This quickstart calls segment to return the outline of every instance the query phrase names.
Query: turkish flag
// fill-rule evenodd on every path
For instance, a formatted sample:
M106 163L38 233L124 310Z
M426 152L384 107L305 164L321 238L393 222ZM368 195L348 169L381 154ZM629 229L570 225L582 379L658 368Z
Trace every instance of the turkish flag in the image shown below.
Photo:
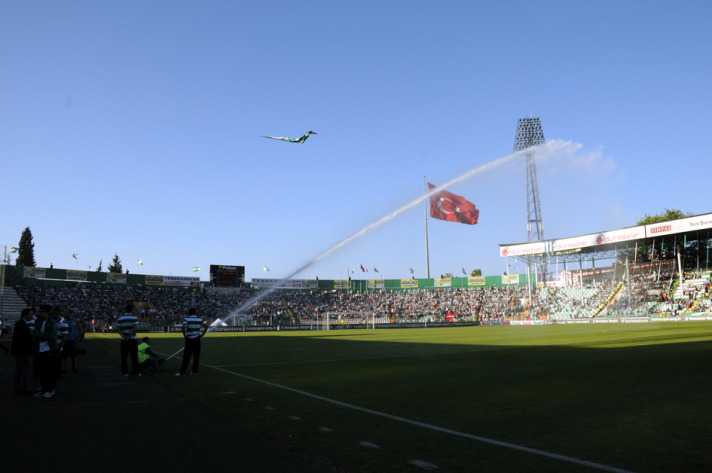
M478 223L479 211L474 204L468 201L463 197L444 190L434 193L430 198L430 216L437 219L473 225ZM430 191L438 187L428 183Z

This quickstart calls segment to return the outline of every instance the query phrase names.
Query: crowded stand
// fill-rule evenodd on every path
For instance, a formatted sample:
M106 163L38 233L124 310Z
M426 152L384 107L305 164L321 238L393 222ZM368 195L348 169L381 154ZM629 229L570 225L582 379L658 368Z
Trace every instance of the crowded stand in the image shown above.
M359 293L336 291L321 291L313 290L302 292L291 290L279 290L263 300L258 302L247 310L256 321L268 322L271 317L279 320L306 321L316 320L320 313L362 320L374 318L381 321L393 323L407 321L441 322L451 320L490 320L521 316L524 310L521 300L525 297L526 287L519 286L510 288L493 287L482 289L449 288L445 289L415 289L404 291L375 290L370 292Z
M309 289L275 289L200 287L172 287L116 284L70 283L64 285L18 284L14 289L27 307L37 307L43 304L58 306L83 321L89 331L110 331L126 303L133 302L143 326L158 331L178 326L189 309L193 307L209 322L230 319L238 309L240 314L239 325L302 325L328 322L347 324L416 322L483 322L497 320L552 320L588 319L598 317L671 316L712 311L710 273L685 273L684 284L679 284L679 273L672 270L657 272L632 268L629 276L588 278L569 285L545 285L531 289L525 285L447 288L423 288L400 290L375 289L364 291Z
M260 292L253 290L234 290L150 287L111 285L74 284L69 286L17 286L16 290L30 308L45 304L62 307L79 318L94 322L99 330L112 325L121 314L121 309L127 301L133 301L141 310L140 319L155 329L179 323L188 309L193 306L208 320L225 319L233 311L241 308L252 298L258 299L242 311L256 324L296 324L315 320L327 314L351 320L368 317L391 322L412 321L487 320L522 317L525 311L526 286L518 286L509 288L493 287L481 289L416 289L405 291L379 290L364 292L277 289L260 298Z
M209 291L190 288L84 284L77 283L65 286L16 286L16 291L29 307L37 307L43 304L62 307L66 311L71 311L76 317L91 323L97 331L108 329L122 313L123 308L129 300L139 308L141 322L155 329L180 323L190 307L195 307L207 319L225 318L234 308L239 306L249 297L249 293L232 291Z

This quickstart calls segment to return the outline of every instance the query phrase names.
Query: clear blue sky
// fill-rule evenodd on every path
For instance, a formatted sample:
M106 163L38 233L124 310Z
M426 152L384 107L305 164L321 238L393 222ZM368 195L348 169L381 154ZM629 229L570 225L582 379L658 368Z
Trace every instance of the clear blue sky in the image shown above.
M712 128L712 42L709 32L712 3L700 1L502 2L442 1L170 2L10 2L0 3L0 160L4 199L0 245L16 245L25 226L32 228L37 265L85 269L108 265L116 252L131 272L192 277L191 266L200 264L204 281L210 264L245 265L247 278L287 276L349 236L423 194L424 176L437 185L512 152L517 118L540 116L546 138L581 145L578 153L538 163L539 191L546 238L566 237L634 225L639 218L673 208L696 214L712 212L709 195L710 135ZM481 223L473 226L429 219L430 276L479 268L487 275L505 271L497 244L527 241L525 168L520 159L448 188L478 205ZM383 278L425 277L424 209L422 203L294 276L344 279L348 267L366 266ZM260 135L299 136L311 129L319 133L302 145L263 139Z

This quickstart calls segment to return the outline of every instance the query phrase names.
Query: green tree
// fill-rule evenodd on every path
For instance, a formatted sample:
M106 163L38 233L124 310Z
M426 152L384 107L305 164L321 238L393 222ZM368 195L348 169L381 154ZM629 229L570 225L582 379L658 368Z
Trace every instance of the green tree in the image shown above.
M673 258L674 254L673 241L674 237L660 237L655 242L655 254L653 254L652 240L650 244L639 245L637 249L637 258L635 263L647 263L653 260L661 257L665 259ZM639 226L658 223L690 217L694 215L693 213L686 213L677 209L665 209L663 212L652 215L646 214L635 223ZM635 253L635 248L627 248L629 249L619 251L619 261L623 264L627 258L632 263Z
M700 232L688 235L686 239L675 238L674 236L661 237L655 243L656 256L660 256L664 259L675 258L675 251L680 251L682 258L682 262L683 268L698 269L701 263L701 259L706 258L710 240L706 238L701 238ZM666 209L663 213L656 215L647 215L637 223L639 225L657 223L695 216L693 213L685 213L676 209ZM638 261L650 261L651 245L645 245L643 260L639 251ZM677 244L677 248L673 247Z
M97 267L96 271L99 272L103 271L102 270L102 266L103 260L100 260L100 262Z
M26 227L21 236L18 248L18 256L16 260L16 266L28 266L32 267L36 266L36 263L34 255L34 246L32 234L30 228Z
M112 273L121 273L123 270L122 266L121 261L117 254L115 252L114 258L113 256L112 264L108 266L108 271Z
M651 215L645 214L646 215L635 224L638 225L644 225L664 222L667 221L685 218L689 217L694 215L691 213L685 213L680 210L676 209L665 209L665 211L661 213L655 215Z
M447 273L443 275L441 273L441 279L448 278L454 278L453 273L447 272L449 273Z
M480 269L475 269L471 272L471 276L474 277L478 276L482 276L482 270Z

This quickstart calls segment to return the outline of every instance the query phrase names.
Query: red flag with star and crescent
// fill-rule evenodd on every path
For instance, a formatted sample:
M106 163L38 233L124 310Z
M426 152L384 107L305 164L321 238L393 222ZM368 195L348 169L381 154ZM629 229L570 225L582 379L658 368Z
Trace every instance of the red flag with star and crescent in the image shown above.
M453 222L458 222L471 225L478 223L479 215L479 211L474 204L468 201L463 197L452 193L445 190L441 190L430 197L430 217ZM430 191L437 188L434 184L428 183Z

